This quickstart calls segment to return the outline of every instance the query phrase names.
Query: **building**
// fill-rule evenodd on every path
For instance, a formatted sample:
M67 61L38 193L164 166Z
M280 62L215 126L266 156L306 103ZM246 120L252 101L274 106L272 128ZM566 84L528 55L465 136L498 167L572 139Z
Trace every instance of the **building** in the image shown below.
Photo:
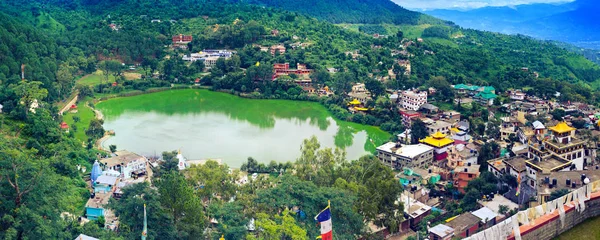
M97 193L107 193L115 190L112 188L115 187L118 182L118 177L116 176L104 175L100 175L93 183L94 192Z
M505 141L509 140L510 136L518 137L517 135L517 131L520 123L516 118L512 117L505 117L501 118L502 121L500 129L501 140Z
M452 123L452 124L456 123L460 121L461 115L459 112L455 111L445 111L447 112L443 112L441 117L448 122Z
M308 69L306 65L298 63L296 69L290 69L289 63L275 63L273 67L274 74L272 79L275 80L280 76L293 74L308 78L308 74L309 75L315 70L311 69Z
M206 69L209 69L215 66L218 59L222 58L226 60L232 57L235 52L227 50L204 50L197 53L193 53L182 57L182 60L194 62L195 61L203 61Z
M476 216L481 220L480 224L482 228L488 228L492 226L496 225L497 221L498 214L494 212L490 209L486 207L483 207L478 210L475 211L471 213Z
M457 144L450 147L449 146L447 160L448 160L446 164L448 168L453 169L462 166L468 166L469 164L473 165L477 163L478 151L473 143L467 144Z
M284 54L286 51L286 47L282 45L274 45L270 47L269 50L272 56L275 56L276 53L280 54Z
M454 237L464 238L468 237L474 234L478 231L479 227L480 218L476 216L469 212L460 215L445 224L447 226L454 229Z
M411 168L419 167L423 168L433 162L433 148L429 146L423 144L407 145L403 145L393 142L389 142L381 146L377 147L378 158L387 166L400 170L406 167Z
M2 113L3 106L4 105L0 104L0 113Z
M527 95L520 90L514 90L510 92L509 97L509 98L513 100L524 101Z
M436 133L429 136L424 139L420 140L420 142L430 146L434 148L434 159L437 161L443 160L447 158L448 152L447 154L448 147L454 143L454 140L447 137L447 135L440 132L436 132Z
M115 153L116 156L100 160L100 162L104 168L104 170L112 170L120 173L120 177L124 179L135 177L146 174L147 159L144 157L134 153L125 151L119 151Z
M452 228L446 225L442 224L438 224L428 230L429 234L429 239L432 240L449 240L453 239L454 234L455 230Z
M427 130L430 135L432 135L437 132L440 132L444 134L449 135L451 134L451 129L452 125L450 123L440 120L436 121L433 122L433 123L426 125Z
M187 35L179 34L180 35L173 36L172 39L172 43L175 44L187 44L191 42L192 42L193 38L191 35Z
M480 165L476 165L469 163L468 162L466 166L459 166L454 169L455 173L454 179L456 188L462 193L465 193L464 188L466 188L469 182L474 179L478 177L480 174L480 170L479 172Z
M565 122L561 122L556 125L549 128L550 132L550 136L545 137L539 141L533 141L529 148L529 157L534 158L538 161L548 158L551 155L556 155L555 159L565 159L573 164L577 170L582 170L588 163L585 155L586 141L580 139L575 136L576 129L570 126Z
M368 100L371 100L370 92L367 90L364 83L358 83L353 86L351 92L349 93L348 94L349 97L359 100L362 104L366 104Z
M418 111L421 107L423 105L427 103L427 91L415 92L417 91L402 91L401 94L400 104L402 108L407 110Z
M485 106L489 106L493 105L494 101L497 97L497 95L491 91L485 90L486 91L478 92L473 98L473 100L478 103Z
M100 240L100 239L89 236L84 234L81 234L77 236L76 239L73 240Z
M564 189L571 191L579 188L586 184L585 182L591 183L592 182L600 179L600 171L595 169L593 170L576 171L560 172L553 172L545 176L537 187L538 203L542 204L547 202L552 192Z
M415 119L420 117L421 115L420 113L415 111L409 110L405 110L401 109L400 112L400 113L402 117L402 123L406 128L410 128L412 125L412 121Z
M104 207L108 202L112 193L103 193L99 192L101 193L92 193L91 197L86 204L85 211L85 215L87 219L92 220L96 220L100 217L105 217L106 215L106 211Z
M404 205L404 213L409 222L409 226L412 228L416 228L421 221L427 216L431 213L431 207L410 197L410 196L403 194L402 193L400 199Z

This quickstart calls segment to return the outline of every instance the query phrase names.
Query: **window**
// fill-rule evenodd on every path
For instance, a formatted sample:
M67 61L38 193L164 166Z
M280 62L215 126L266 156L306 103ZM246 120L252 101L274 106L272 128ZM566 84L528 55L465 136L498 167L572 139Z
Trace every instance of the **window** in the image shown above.
M471 178L473 177L473 174L468 174L468 177Z

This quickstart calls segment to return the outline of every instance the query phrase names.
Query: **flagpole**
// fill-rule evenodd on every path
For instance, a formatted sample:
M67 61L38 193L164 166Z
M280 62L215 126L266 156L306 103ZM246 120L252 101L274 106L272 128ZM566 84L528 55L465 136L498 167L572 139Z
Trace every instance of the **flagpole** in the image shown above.
M146 204L144 204L144 215L143 230L141 238L142 240L146 240L147 234L147 221L146 208Z

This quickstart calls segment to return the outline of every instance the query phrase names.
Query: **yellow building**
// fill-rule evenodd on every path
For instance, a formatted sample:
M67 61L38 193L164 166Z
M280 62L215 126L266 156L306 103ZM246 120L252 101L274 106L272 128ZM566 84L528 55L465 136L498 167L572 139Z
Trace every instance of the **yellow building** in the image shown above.
M436 133L421 140L420 141L420 142L428 145L434 148L434 159L438 161L446 159L448 155L447 151L449 146L453 144L454 140L448 137L447 135L440 132L436 132Z

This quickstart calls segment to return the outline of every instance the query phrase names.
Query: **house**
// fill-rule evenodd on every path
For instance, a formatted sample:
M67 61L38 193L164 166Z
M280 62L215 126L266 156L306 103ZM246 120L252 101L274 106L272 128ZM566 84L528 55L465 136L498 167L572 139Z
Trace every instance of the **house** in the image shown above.
M403 74L407 76L410 76L411 72L411 65L410 60L398 60L397 62L399 66L406 68Z
M447 226L454 229L454 237L465 238L470 236L478 231L479 227L480 218L476 216L469 212L460 215L445 224Z
M537 187L538 203L541 204L547 202L552 192L557 191L562 189L566 189L570 191L581 187L587 183L590 183L595 181L600 180L600 171L595 169L593 170L574 171L560 172L553 172L545 176L541 183Z
M454 234L455 230L452 228L446 225L442 224L438 224L428 230L429 234L429 239L432 240L449 240L453 239Z
M473 100L478 103L485 106L489 106L493 105L495 98L496 100L497 95L489 90L484 90L486 91L478 92L473 98Z
M442 118L446 120L448 122L452 123L456 123L460 121L461 115L459 112L455 111L447 111L442 113Z
M453 169L458 167L463 166L473 165L477 163L478 151L473 143L467 144L457 144L450 147L449 146L447 160L448 160L446 164L448 168Z
M289 63L275 63L273 66L273 70L274 72L272 80L276 80L279 76L294 74L299 76L308 78L308 76L315 70L311 69L308 69L305 64L303 64L297 63L297 69L290 69Z
M402 121L403 125L407 128L410 128L412 124L412 120L420 117L421 116L418 112L410 110L405 110L401 109L400 112L400 113L402 117Z
M497 222L497 218L498 214L494 212L490 209L486 207L483 207L471 213L481 219L480 226L481 224L481 228L488 228L495 225Z
M118 181L118 177L114 176L106 175L101 175L91 184L93 184L94 192L97 193L106 193L110 192L114 190L113 187L115 187Z
M454 179L456 188L462 193L465 193L464 188L466 188L469 182L474 179L478 177L480 174L480 170L479 172L480 165L473 164L469 163L468 162L466 166L459 166L454 169L455 173Z
M401 97L400 103L401 107L408 110L417 111L421 108L421 106L427 103L427 91L423 91L419 92L415 91L410 91L406 90L408 91L403 91L402 90L400 98Z
M434 159L437 161L443 160L447 158L448 153L447 152L448 147L454 143L454 140L447 137L447 135L440 132L436 132L436 133L429 136L424 139L420 140L420 142L430 146L434 148Z
M100 239L89 236L84 234L81 234L77 236L76 239L73 240L100 240Z
M206 69L210 69L215 66L217 61L221 58L225 59L226 60L232 57L235 52L234 51L224 50L208 50L204 50L197 53L193 53L182 57L182 60L194 62L195 61L203 61Z
M274 45L270 47L269 50L272 56L275 56L276 53L280 54L280 55L285 53L286 51L286 50L285 46L281 45Z
M377 156L384 165L391 167L395 169L400 170L406 167L412 168L417 167L423 167L428 165L433 162L433 148L429 146L423 144L407 145L403 145L393 142L389 142L376 148L378 153Z
M425 204L410 197L410 196L403 193L400 198L401 201L404 205L404 213L409 222L409 226L413 229L417 227L420 222L427 216L431 213L431 207Z
M510 99L515 100L524 101L527 95L520 90L514 90L510 92L509 97Z
M2 113L3 106L4 105L0 104L0 113Z
M175 44L187 44L191 42L192 42L193 38L191 35L187 35L179 34L180 35L173 36L172 39L172 43Z
M367 90L364 83L358 83L353 86L351 92L347 94L349 96L360 101L362 104L366 104L368 102L367 101L371 100L370 92Z
M520 122L514 117L501 117L502 123L500 127L501 140L508 141L511 135L515 137L517 137L517 130L519 126Z
M430 135L431 135L437 132L440 132L444 134L449 135L451 134L451 126L453 126L449 123L441 120L437 120L439 121L434 121L433 123L426 125L427 130Z
M144 157L134 153L125 151L119 151L115 153L116 156L100 160L100 162L103 166L105 170L113 170L120 173L120 177L124 179L135 177L146 174L147 159Z
M430 114L437 113L439 110L440 109L436 106L432 104L426 103L427 104L423 104L420 108L420 110Z
M90 220L96 220L100 217L105 217L106 215L106 211L104 207L108 202L110 198L111 194L112 193L105 193L99 192L101 193L92 193L91 197L86 204L85 211L85 216Z

